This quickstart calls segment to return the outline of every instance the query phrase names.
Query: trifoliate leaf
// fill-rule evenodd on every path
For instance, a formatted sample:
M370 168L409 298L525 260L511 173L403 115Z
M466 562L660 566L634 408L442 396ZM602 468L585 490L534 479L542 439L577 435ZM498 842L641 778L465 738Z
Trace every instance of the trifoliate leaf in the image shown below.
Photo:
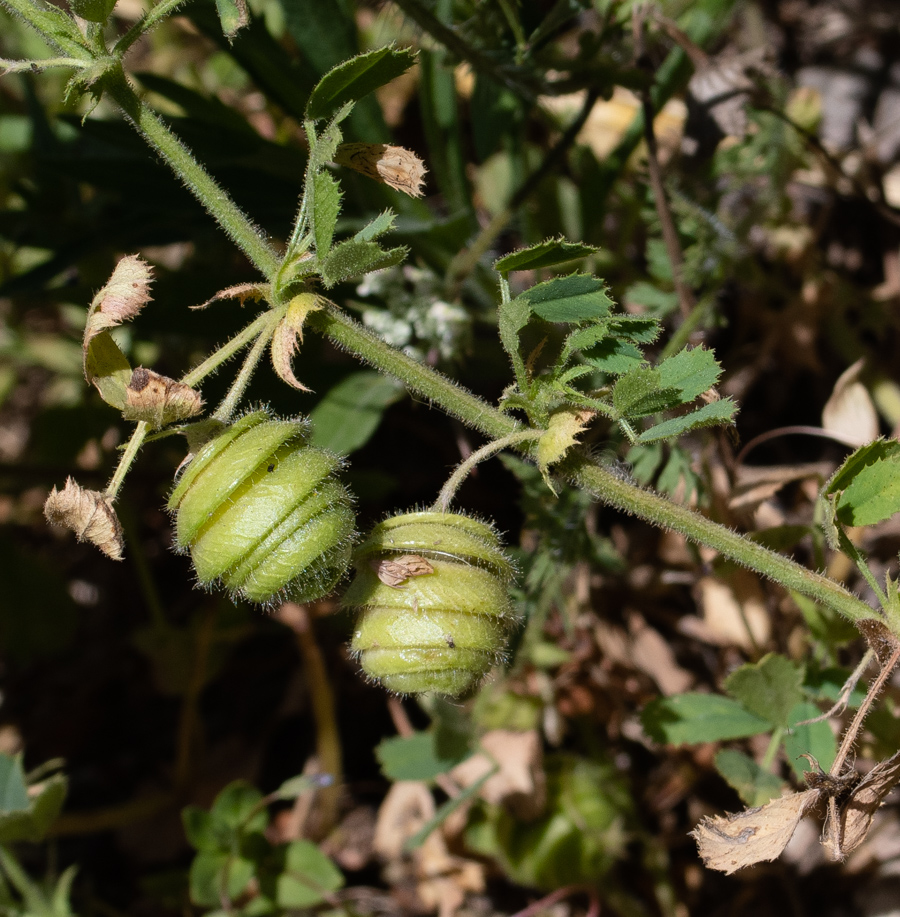
M533 286L518 297L527 301L536 315L549 322L578 322L605 317L613 304L608 295L606 285L598 279L590 275L577 273L564 277L559 277Z
M582 243L574 243L561 239L547 239L542 242L506 255L495 262L494 269L501 273L522 270L535 270L564 263L593 254L599 249Z
M355 57L340 64L324 75L314 89L307 102L306 117L312 120L326 119L348 102L355 102L404 73L415 63L415 54L409 50L384 47Z

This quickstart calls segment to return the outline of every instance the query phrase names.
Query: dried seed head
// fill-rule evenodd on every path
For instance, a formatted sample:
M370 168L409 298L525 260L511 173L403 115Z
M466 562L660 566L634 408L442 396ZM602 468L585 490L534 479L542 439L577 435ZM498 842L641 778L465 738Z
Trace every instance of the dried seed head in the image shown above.
M203 402L198 392L184 384L143 367L136 367L133 372L129 383L125 391L126 400L123 409L123 416L126 420L145 421L158 428L187 419L200 413L203 407Z
M415 198L422 197L422 186L427 170L422 161L412 152L402 147L382 144L356 143L340 144L334 158L335 163L352 169Z
M123 556L124 542L121 526L109 498L98 492L83 489L73 478L69 477L63 490L59 491L54 487L44 505L45 516L51 524L66 527L74 531L78 540L92 543L112 559L121 560Z

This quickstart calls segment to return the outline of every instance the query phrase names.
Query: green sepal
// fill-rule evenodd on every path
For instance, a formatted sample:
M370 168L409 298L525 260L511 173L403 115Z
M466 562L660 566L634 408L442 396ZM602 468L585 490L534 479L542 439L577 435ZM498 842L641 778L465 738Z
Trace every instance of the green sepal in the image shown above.
M359 55L338 65L322 77L310 96L306 108L306 117L312 120L321 120L329 117L343 105L357 101L406 72L415 62L415 54L407 49L398 49L390 46Z
M132 369L127 359L108 331L104 331L94 336L88 343L85 358L85 373L97 389L105 402L120 411L125 409L127 402L127 388L132 376Z

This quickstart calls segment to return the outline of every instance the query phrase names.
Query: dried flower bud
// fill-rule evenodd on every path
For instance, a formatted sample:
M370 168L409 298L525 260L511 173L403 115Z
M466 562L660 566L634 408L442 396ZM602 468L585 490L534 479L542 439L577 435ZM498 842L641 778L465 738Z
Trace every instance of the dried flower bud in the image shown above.
M345 607L360 609L351 646L366 674L396 693L433 692L459 696L478 682L502 656L515 613L507 590L515 571L491 526L459 514L424 511L394 516L379 524L355 552L356 577L342 600Z
M190 552L200 585L208 586L220 581L233 595L264 604L280 599L308 602L328 594L347 569L355 521L349 494L335 476L342 463L335 455L305 445L306 422L299 420L275 420L262 410L244 416L199 448L183 473L170 498L168 508L176 514L176 545Z
M73 478L69 477L63 490L59 491L54 487L44 505L45 516L51 524L66 527L74 531L79 541L93 543L111 559L122 560L124 541L121 526L109 498L101 493L83 489Z
M193 389L175 380L138 366L133 372L125 393L126 399L123 409L123 416L126 420L145 421L158 428L187 419L200 413L203 407L202 397Z
M339 145L334 159L335 163L347 167L415 198L422 197L422 186L427 170L422 161L412 152L402 147L382 144L356 143L345 143Z
M150 286L152 279L152 268L133 254L120 259L106 284L96 294L89 308L83 343L84 356L86 360L90 341L102 332L134 318L150 300Z

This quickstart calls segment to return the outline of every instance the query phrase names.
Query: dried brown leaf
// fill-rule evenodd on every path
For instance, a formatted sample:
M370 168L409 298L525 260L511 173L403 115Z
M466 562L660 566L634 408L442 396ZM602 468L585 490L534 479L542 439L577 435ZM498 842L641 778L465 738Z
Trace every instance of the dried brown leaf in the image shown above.
M869 832L876 812L900 780L900 751L891 757L875 766L854 788L840 812L840 825L838 833L838 848L832 851L840 860L861 844Z
M203 303L190 308L194 310L204 309L213 303L221 300L238 298L242 306L249 297L257 301L268 299L270 287L265 283L244 283L225 288Z
M425 558L415 555L403 555L393 559L372 560L371 565L380 581L393 588L402 588L402 584L410 578L434 573L434 568Z
M74 531L79 541L93 543L108 556L118 561L123 558L124 540L121 526L109 498L98 492L83 489L73 478L69 477L63 490L59 491L54 487L44 505L45 516L51 524L69 528Z
M150 290L152 279L152 268L135 255L129 255L120 259L108 281L95 295L89 308L83 342L83 353L86 361L90 343L98 334L134 318L151 299Z
M136 367L133 372L126 390L126 402L122 412L125 420L146 421L158 428L195 416L202 411L203 401L199 393L185 384L142 367Z
M427 170L422 161L412 152L402 147L382 144L358 143L347 143L339 145L334 159L335 163L352 169L415 198L422 197L422 186Z
M293 358L303 340L303 328L306 318L310 312L323 308L323 301L315 294L306 292L297 295L291 301L283 319L277 325L271 341L270 352L274 369L281 379L296 389L307 392L313 391L297 380L293 370Z
M806 811L815 804L822 792L817 789L809 789L803 792L792 794L772 801L760 807L750 808L733 815L705 818L692 833L697 843L699 853L706 866L730 874L740 869L760 862L774 860L783 852Z
M838 379L831 394L822 411L822 427L842 442L853 447L858 447L871 442L879 436L879 423L876 410L869 392L858 379L865 363L862 357L849 367Z
M882 667L888 664L898 647L898 640L885 625L873 619L858 620L855 625L865 638L870 648L875 654L877 660Z

